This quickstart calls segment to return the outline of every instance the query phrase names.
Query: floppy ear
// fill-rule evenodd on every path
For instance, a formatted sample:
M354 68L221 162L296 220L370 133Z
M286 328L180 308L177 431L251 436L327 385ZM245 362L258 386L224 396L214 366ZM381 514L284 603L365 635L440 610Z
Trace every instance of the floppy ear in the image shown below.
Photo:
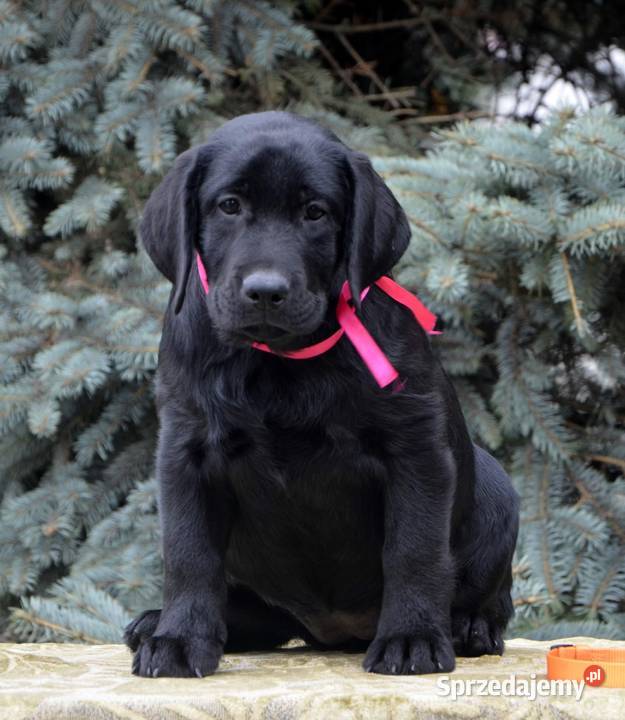
M199 226L199 208L198 191L208 160L207 146L200 146L186 151L180 155L162 181L151 194L145 206L139 232L143 243L150 257L160 272L174 284L173 304L176 315L180 311L185 297L187 282L198 240Z
M389 272L407 248L411 232L407 218L401 206L383 180L375 171L369 159L365 154L352 151L349 156L349 164L352 188L352 202L347 221L347 275L355 305L360 309L360 292L383 274Z

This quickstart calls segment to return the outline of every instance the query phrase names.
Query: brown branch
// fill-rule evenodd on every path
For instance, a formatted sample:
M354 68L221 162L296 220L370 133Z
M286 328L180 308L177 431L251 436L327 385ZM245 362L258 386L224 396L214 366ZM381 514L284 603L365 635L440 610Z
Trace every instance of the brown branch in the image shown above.
M216 74L212 71L205 64L198 60L192 55L179 48L176 51L182 58L198 70L203 75L213 83L216 79ZM231 68L227 67L223 67L222 70L225 74L231 77L238 77L239 73Z
M377 23L351 24L344 23L340 24L328 24L316 22L307 22L306 26L314 30L339 34L352 34L374 32L382 32L393 29L416 27L434 19L439 19L435 16L431 16L427 19L420 17L383 21Z
M625 474L625 460L620 458L609 456L597 454L592 454L587 456L587 459L592 460L603 463L609 465L613 465L621 468L621 469Z
M620 230L625 228L625 219L612 222L601 223L590 227L571 235L565 237L561 240L561 244L565 243L570 244L579 242L585 240L595 234L601 232L612 230Z
M430 124L445 123L481 118L492 117L491 113L487 111L477 110L471 110L469 111L462 111L453 113L437 115L424 115L412 118L407 118L405 122L412 122L418 124Z
M388 87L373 69L372 65L365 60L344 36L344 35L338 32L337 36L340 42L355 61L362 72L370 78L372 82L376 85L383 95L394 108L400 108L402 103L396 98L392 94Z
M557 597L556 589L554 584L549 555L549 543L547 525L547 521L549 517L548 503L549 475L549 466L545 462L541 479L540 502L540 507L542 516L544 520L541 524L541 533L542 537L541 550L543 565L543 571L547 586L548 591L551 597Z
M400 88L389 90L390 95L397 97L415 98L415 87L409 87L407 88ZM365 98L369 101L387 99L387 93L370 93L365 95Z
M570 264L566 255L563 251L560 251L560 258L565 272L567 288L569 293L572 308L578 333L582 335L584 330L583 326L583 322L580 311L576 293L570 268Z
M320 40L318 47L322 54L326 60L341 79L357 97L362 98L364 95L360 89L351 79L348 74L340 65L333 56L321 42Z
M610 509L606 508L586 487L581 479L578 476L573 483L580 494L578 504L587 503L591 505L599 516L605 519L610 526L612 530L619 538L621 542L625 541L625 531L622 527L619 520Z
M533 605L545 602L545 597L538 595L530 595L526 597L519 597L514 599L513 604L516 608L523 605Z
M398 117L403 115L412 117L416 115L421 111L417 109L409 107L402 107L387 111L389 114Z
M129 92L136 90L146 78L152 66L156 61L157 58L151 54L142 67L136 78L132 81L128 87Z
M410 214L408 216L410 223L422 230L435 240L439 244L449 251L451 249L448 243L439 235L431 228L425 223L421 221L414 216Z
M616 562L611 567L601 582L596 588L592 601L589 606L589 608L594 616L596 616L602 599L604 594L613 578L617 575L621 567L621 559L617 558Z
M315 22L319 22L323 18L329 15L336 6L341 4L341 0L331 0L326 5L322 7L318 13L315 18Z
M429 19L425 19L424 23L430 36L430 37L441 53L451 65L455 65L456 63L455 59L450 55L447 49L441 39L439 35L434 28L433 25Z
M38 625L45 628L52 630L62 635L91 644L102 644L101 640L78 631L74 631L58 624L48 621L29 612L21 608L14 608L13 613L14 617L30 622L34 625Z

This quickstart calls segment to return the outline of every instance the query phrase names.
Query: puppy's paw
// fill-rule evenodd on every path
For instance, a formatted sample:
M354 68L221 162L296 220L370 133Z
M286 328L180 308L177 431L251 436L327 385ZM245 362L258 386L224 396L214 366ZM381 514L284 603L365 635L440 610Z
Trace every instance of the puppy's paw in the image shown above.
M503 629L496 623L490 620L487 615L479 614L475 615L463 614L453 615L452 619L454 648L458 656L471 657L485 655L502 655L504 650Z
M156 635L142 639L134 655L132 669L133 674L145 677L203 677L214 673L218 666L220 658L223 652L223 644L207 637L180 638Z
M130 623L126 627L124 631L124 641L133 652L137 650L141 642L146 639L152 637L154 634L160 618L161 610L149 610L142 613Z
M369 646L362 666L366 671L383 674L423 674L430 673L451 672L455 666L455 658L452 644L450 639L444 635L433 637L426 637L416 634L398 634L394 635L376 637Z

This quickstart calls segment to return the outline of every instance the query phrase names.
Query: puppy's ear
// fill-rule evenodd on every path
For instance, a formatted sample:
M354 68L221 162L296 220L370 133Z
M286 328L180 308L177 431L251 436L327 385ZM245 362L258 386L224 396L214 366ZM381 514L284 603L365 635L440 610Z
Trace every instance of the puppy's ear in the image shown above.
M151 194L145 206L139 232L143 243L150 257L160 272L174 284L173 308L177 315L184 302L187 282L193 259L194 251L198 243L199 223L199 187L208 165L208 149L205 145L185 151L180 155L162 181Z
M347 258L347 275L355 305L360 308L360 292L385 273L389 272L407 248L411 232L407 218L401 206L383 180L375 171L369 159L365 154L352 151L349 156L349 171L352 188L352 200L346 228Z

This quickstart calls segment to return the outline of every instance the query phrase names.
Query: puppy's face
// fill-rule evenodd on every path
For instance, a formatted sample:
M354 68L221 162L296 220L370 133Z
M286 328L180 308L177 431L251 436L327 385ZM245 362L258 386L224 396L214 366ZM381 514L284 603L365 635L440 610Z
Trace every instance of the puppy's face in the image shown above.
M223 151L214 159L200 189L200 208L201 222L199 248L210 281L210 291L206 298L212 322L222 342L237 344L261 341L277 348L294 347L299 339L314 332L323 322L331 295L336 286L339 263L344 257L345 221L349 214L350 188L343 151L326 140L305 144L293 138L259 141L253 137L241 144Z
M210 290L203 298L219 342L239 347L260 340L281 351L298 347L331 316L340 287L347 278L357 306L361 290L393 267L407 246L410 232L405 214L366 156L349 149L333 134L309 120L282 111L243 115L221 126L207 142L183 153L147 202L140 229L142 241L157 267L174 285L171 301L175 315L181 312L189 285L200 286L195 267L195 253L199 253L207 272Z

